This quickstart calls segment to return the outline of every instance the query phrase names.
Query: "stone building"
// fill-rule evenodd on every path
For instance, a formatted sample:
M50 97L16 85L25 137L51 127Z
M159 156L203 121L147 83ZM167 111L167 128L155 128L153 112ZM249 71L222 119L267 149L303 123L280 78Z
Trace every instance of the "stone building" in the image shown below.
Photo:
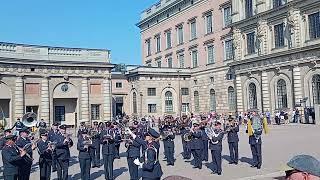
M110 51L101 49L64 48L60 47L53 47L6 43L0 42L0 114L6 118L8 126L12 126L16 119L21 117L27 112L34 112L38 115L38 119L43 119L51 124L54 121L60 122L64 124L76 126L81 122L89 122L93 120L103 121L111 119L111 70L113 66L110 62Z
M237 110L242 112L252 108L257 108L263 111L269 111L274 112L283 109L291 109L297 106L302 106L313 107L320 102L320 34L320 1L316 0L290 0L286 1L278 0L263 0L259 1L251 0L242 1L232 0L232 21L234 49L234 59L230 66L236 76Z

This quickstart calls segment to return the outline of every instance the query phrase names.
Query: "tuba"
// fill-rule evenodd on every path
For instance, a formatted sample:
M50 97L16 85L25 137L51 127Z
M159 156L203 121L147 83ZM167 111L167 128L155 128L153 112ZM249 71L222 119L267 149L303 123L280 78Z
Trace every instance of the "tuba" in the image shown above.
M22 123L27 127L32 127L36 126L38 122L37 119L37 114L33 112L29 112L25 114L24 114L22 118Z
M193 133L189 132L183 135L183 137L184 141L188 142L192 140L192 134Z

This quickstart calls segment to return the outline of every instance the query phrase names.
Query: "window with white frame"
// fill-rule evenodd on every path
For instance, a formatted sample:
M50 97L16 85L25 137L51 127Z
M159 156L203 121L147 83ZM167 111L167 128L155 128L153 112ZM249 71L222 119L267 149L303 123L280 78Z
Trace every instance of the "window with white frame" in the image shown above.
M284 5L286 2L286 0L273 0L273 8L274 8Z
M194 91L194 108L195 112L199 112L200 108L199 97L199 92L198 91Z
M172 92L168 91L165 93L165 112L173 112L173 99Z
M171 38L171 31L167 31L166 34L167 48L168 49L172 47Z
M181 88L181 95L189 95L189 88Z
M215 91L216 90L212 89L210 91L210 110L211 112L215 112L216 110L216 96Z
M284 42L284 23L280 23L282 24L278 24L274 26L274 38L275 48L279 48L284 47L285 43Z
M179 25L177 28L177 32L178 36L177 39L178 37L178 44L182 44L184 41L183 29L183 25Z
M213 32L213 27L212 16L212 12L209 12L211 13L206 14L205 18L206 24L206 34L209 34Z
M288 107L287 96L287 91L286 84L285 80L281 79L279 81L278 79L277 86L277 97L278 95L277 101L277 105L278 109L286 108Z
M255 32L250 32L252 33L249 33L246 35L247 39L247 53L248 55L256 53L255 52Z
M236 108L236 97L234 88L231 86L228 88L228 100L229 110L234 111Z
M122 88L122 82L116 82L116 88Z
M192 59L193 68L198 67L198 51L197 50L193 50L191 53Z
M248 92L249 96L249 108L252 109L257 109L257 96L256 85L254 83L250 83L249 86L249 90L248 88L249 94Z
M161 60L157 60L157 67L159 67L160 69L161 65Z
M133 113L137 113L137 96L136 92L133 92L133 94L132 99L133 97L132 101Z
M309 24L309 37L312 41L312 39L316 39L320 38L320 12L315 13L311 14L308 16Z
M196 20L192 20L190 23L191 35L190 40L196 39L197 34L196 29Z
M150 96L156 96L156 88L148 88L147 91L147 95Z
M189 112L189 103L182 103L182 112Z
M94 120L99 120L100 118L100 104L91 104L91 119Z
M207 48L207 60L208 64L213 64L215 61L215 56L214 58L215 54L214 47L213 45L209 45Z
M156 35L155 39L156 37L156 52L160 52L161 50L161 41L160 37L161 39L160 35Z
M151 54L151 41L149 38L147 41L146 39L147 49L147 56L150 56Z
M231 60L233 57L233 41L231 40L226 40L224 43L225 59L226 60Z
M148 104L148 113L156 113L156 104Z
M252 17L253 15L253 0L245 0L245 12L246 18Z
M184 59L184 54L179 54L178 56L180 68L184 68L185 64Z
M171 68L173 67L172 57L168 57L167 61L168 63L168 67Z
M224 23L224 27L226 27L230 25L232 21L231 18L231 7L229 6L224 8L223 9L224 17L223 15L224 21L223 20Z

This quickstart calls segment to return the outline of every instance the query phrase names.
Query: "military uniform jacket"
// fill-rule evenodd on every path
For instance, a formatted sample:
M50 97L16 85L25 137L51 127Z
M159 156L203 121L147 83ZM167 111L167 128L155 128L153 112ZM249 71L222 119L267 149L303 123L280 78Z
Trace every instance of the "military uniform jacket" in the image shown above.
M20 155L19 150L14 147L10 146L4 146L3 150L2 151L2 158L4 170L3 169L3 174L4 176L11 175L17 175L18 173L18 166L20 166L20 164L24 163L22 156L21 158Z
M202 140L204 141L209 140L209 139L205 132L205 128L201 128L202 134Z
M113 137L116 138L113 134L114 133L110 132L108 133L109 130L108 129L103 131L102 130L101 137L100 141L102 145L102 154L107 155L114 155L116 154L116 150L115 143L116 139L113 139ZM112 139L108 140L104 140L104 136L108 134L112 136Z
M141 147L140 149L141 146L137 141L133 140L132 144L129 145L127 149L127 157L140 157L140 151Z
M0 139L0 150L2 150L4 148L6 140L5 141L5 137L4 137Z
M37 144L38 152L40 156L40 159L45 159L47 161L52 161L52 151L48 149L48 147L49 141L40 140Z
M146 150L146 159L144 163L143 162L142 171L142 177L145 178L151 178L149 179L160 178L163 174L162 169L158 160L157 155L157 151L155 147L149 147L149 144Z
M21 121L17 121L11 129L13 129L15 127L17 131L23 130L21 129L24 127L25 127L23 123Z
M163 143L164 143L166 147L171 148L175 147L174 146L174 142L175 136L173 133L172 135L168 135L166 139L164 139Z
M100 145L101 132L97 129L91 129L91 131L97 131L98 133L96 135L92 136L92 142L95 148L96 147Z
M202 135L202 131L200 130L197 131L192 133L192 136L193 138L190 145L190 149L203 149Z
M60 133L57 129L56 131L50 130L48 134L48 140L52 142L57 142L57 138Z
M21 136L17 139L16 144L19 148L24 148L24 146L30 143L31 143L30 139L26 138L22 138ZM31 147L31 145L26 149L25 148L26 152L31 156L29 157L32 157L33 151Z
M209 149L214 150L221 150L222 148L222 141L224 136L224 132L220 129L220 130L215 129L214 131L217 135L218 133L220 134L216 137L212 137L212 140L210 140L209 145ZM216 142L218 143L215 143Z
M66 139L61 133L57 135L55 139L56 139L57 144L56 145L56 152L57 158L62 160L66 160L70 159L70 151L69 146L73 146L73 142L70 138L69 143L64 143L65 138Z
M88 128L82 127L80 127L77 133L77 137L79 138L82 134L83 131L87 129Z
M77 147L78 152L79 150L79 154L78 158L81 159L89 159L91 158L90 153L91 148L92 150L92 145L90 145L87 147L86 148L84 142L86 141L82 138L84 137L80 137L78 140Z
M262 138L261 140L262 131L258 131L253 133L256 135L253 135L249 136L249 144L252 145L258 144L262 144ZM255 138L258 137L260 138Z
M230 132L228 132L228 136L226 137L228 137L228 141L229 143L234 142L238 142L239 140L238 134L239 130L239 125L235 126L237 127L232 128Z
M47 128L46 122L42 121L40 121L38 125L38 127L43 128L43 129Z

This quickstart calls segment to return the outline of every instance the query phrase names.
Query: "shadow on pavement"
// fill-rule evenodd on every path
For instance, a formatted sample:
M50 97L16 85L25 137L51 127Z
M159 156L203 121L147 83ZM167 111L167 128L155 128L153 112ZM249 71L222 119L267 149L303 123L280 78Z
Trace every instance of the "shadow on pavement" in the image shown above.
M249 164L249 165L253 165L252 159L247 157L242 157L239 159L241 163L242 162Z
M91 174L91 179L96 179L103 175L104 173L104 171L102 170L97 171L99 172L95 172Z
M283 180L287 179L283 176L278 176L280 177L273 177L273 179L278 180Z
M231 160L230 156L226 155L223 155L222 158L223 159L229 162L231 162Z
M70 158L69 163L69 167L71 167L73 165L78 163L79 161L78 162L78 157L77 156L73 156L71 157Z
M118 169L115 169L113 173L114 173L114 179L115 179L119 176L123 174L125 172L129 170L125 167L122 167Z
M212 171L215 171L216 168L213 163L205 163L204 165L209 169Z

